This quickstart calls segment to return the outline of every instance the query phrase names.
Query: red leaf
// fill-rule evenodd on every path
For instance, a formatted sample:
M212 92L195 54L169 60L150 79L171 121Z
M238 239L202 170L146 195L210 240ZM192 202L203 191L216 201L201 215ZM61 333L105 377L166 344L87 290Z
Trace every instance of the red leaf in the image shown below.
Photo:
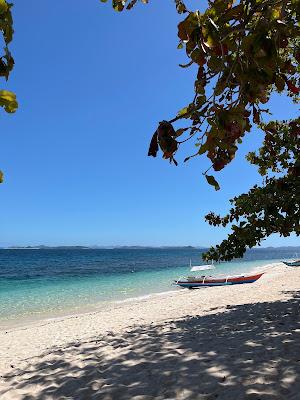
M289 90L294 94L298 94L300 93L300 89L295 86L292 82L288 81L287 80L287 85Z

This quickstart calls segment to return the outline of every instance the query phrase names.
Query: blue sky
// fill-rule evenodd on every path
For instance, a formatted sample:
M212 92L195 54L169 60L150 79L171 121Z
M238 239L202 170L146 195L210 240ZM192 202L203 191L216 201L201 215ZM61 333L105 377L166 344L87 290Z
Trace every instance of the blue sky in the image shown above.
M179 63L185 62L184 52L177 50L177 18L172 1L153 1L147 6L140 5L130 12L117 14L111 7L96 0L62 0L54 2L49 0L16 0L14 5L15 37L11 49L16 61L15 68L8 83L2 82L2 87L17 92L20 107L15 115L7 115L1 112L1 143L0 168L5 172L5 184L0 186L1 221L0 246L37 244L64 245L208 245L217 243L225 237L227 230L209 227L202 218L210 209L223 213L229 208L229 198L250 188L259 178L255 168L247 164L243 157L248 151L255 149L261 140L261 135L255 131L249 133L235 161L216 177L223 188L218 193L208 186L200 173L209 165L204 157L176 167L162 160L146 157L148 145L158 121L170 118L192 98L193 73L178 67ZM272 102L276 116L286 118L293 115L292 106L284 99L277 98ZM267 240L263 245L298 245L300 240L294 236L285 239L274 236ZM178 159L182 160L186 154L182 152Z

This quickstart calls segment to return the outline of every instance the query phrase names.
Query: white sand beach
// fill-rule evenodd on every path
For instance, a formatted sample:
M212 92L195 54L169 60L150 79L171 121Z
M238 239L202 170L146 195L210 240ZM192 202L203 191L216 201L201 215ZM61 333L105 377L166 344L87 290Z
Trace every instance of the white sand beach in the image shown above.
M248 400L296 400L300 398L300 331L299 310L300 268L291 268L276 264L266 268L267 272L256 282L252 284L178 291L145 299L113 304L108 308L94 312L31 323L24 326L0 330L0 400L62 399L145 400L155 399Z

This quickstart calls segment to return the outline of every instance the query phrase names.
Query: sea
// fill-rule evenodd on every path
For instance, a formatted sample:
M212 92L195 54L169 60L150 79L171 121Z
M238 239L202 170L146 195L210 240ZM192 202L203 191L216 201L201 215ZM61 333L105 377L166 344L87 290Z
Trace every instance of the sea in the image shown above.
M191 275L189 265L191 259L193 265L203 264L200 258L203 250L187 247L185 248L114 249L0 249L0 328L6 327L9 322L24 320L32 320L78 313L88 310L99 310L108 304L122 302L156 295L160 293L177 290L185 290L172 285L173 281L182 276ZM244 258L230 262L217 264L215 270L209 272L215 274L231 274L249 272L256 268L294 256L288 248L284 249L269 248L248 250Z

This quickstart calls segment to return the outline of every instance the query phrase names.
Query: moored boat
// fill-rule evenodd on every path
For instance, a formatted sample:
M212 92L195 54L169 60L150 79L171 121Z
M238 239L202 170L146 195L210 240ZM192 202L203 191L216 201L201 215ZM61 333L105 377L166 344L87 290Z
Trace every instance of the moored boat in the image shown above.
M296 260L292 260L286 261L282 261L285 265L295 267L299 267L300 265L300 259Z
M293 258L286 260L281 261L285 264L285 265L293 267L299 267L300 265L300 259L297 253L295 253L293 257Z
M191 288L211 286L219 286L239 284L252 283L258 280L264 273L257 273L259 274L246 275L224 276L211 276L189 277L182 279L176 280L175 283L177 285L186 288Z

